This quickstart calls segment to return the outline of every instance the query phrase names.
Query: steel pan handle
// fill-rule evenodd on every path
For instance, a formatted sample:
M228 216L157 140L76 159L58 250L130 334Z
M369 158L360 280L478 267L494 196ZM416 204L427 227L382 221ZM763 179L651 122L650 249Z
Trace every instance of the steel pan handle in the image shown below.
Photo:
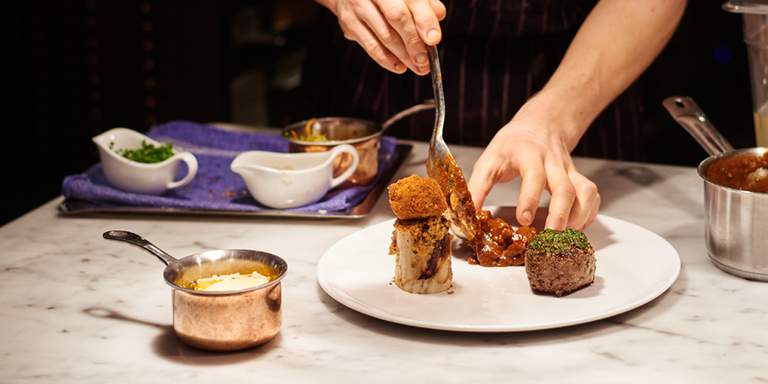
M665 99L662 104L674 119L693 136L709 155L715 155L735 149L719 132L692 98L685 96L672 96Z
M397 113L386 120L382 125L382 131L386 130L392 125L398 121L404 118L421 111L435 109L435 104L433 99L429 99L422 103L410 107Z

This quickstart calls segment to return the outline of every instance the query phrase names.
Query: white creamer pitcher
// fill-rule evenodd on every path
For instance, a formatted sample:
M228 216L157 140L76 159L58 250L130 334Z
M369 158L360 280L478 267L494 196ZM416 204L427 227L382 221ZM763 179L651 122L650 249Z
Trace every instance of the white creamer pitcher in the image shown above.
M327 152L307 153L281 153L262 151L252 151L244 152L237 156L231 164L231 170L241 176L244 180L248 190L255 200L266 206L281 209L298 207L320 200L330 189L339 185L353 174L359 163L359 157L354 147L344 143ZM351 166L342 174L337 177L333 177L333 160L343 153L348 153L353 159Z

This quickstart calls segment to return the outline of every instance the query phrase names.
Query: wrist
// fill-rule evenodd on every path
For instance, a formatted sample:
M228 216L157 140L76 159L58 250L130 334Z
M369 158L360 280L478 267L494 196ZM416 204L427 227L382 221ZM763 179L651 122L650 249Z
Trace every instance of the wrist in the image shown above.
M522 116L535 116L534 120L538 121L538 129L547 129L547 135L555 137L561 141L570 150L574 148L594 118L591 110L582 106L584 95L578 95L567 90L550 87L546 87L534 95L521 107L517 114Z

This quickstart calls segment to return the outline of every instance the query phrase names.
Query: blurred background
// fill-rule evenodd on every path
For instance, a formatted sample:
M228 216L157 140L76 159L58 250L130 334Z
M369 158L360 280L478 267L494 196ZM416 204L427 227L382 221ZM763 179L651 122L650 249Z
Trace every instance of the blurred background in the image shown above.
M156 124L177 119L277 128L310 117L301 106L302 65L313 38L323 35L320 30L337 27L329 12L309 0L195 1L34 1L14 2L4 21L6 41L3 58L8 81L4 91L6 116L2 155L4 179L0 225L59 195L63 176L81 172L99 160L90 138L117 125L143 131ZM742 38L740 17L721 10L719 1L690 1L684 18L670 44L635 86L643 89L644 154L639 160L657 163L694 166L707 155L672 119L661 106L662 98L675 94L692 96L736 147L755 146L746 51ZM394 129L391 134L410 139L408 131Z

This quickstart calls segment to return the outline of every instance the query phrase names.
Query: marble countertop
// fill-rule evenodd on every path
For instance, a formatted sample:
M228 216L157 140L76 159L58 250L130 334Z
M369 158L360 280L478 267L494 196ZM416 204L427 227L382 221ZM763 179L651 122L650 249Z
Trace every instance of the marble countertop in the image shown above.
M391 218L387 203L381 198L371 216L359 221L125 216L66 218L56 215L57 199L0 228L0 382L102 383L107 382L223 382L237 380L295 383L356 382L378 383L405 382L613 382L709 382L768 383L768 284L744 280L719 271L707 259L703 236L702 185L692 168L577 159L580 170L599 185L603 199L602 213L635 223L662 235L679 251L684 265L679 278L666 294L639 309L601 321L562 329L512 334L465 334L426 330L392 324L361 315L338 304L321 290L315 280L316 264L323 251L344 236L366 226ZM198 351L180 344L171 328L171 292L161 277L162 265L152 256L127 245L101 240L101 233L109 229L125 229L140 233L174 255L183 255L213 248L250 248L271 252L286 258L291 267L283 285L284 322L281 334L273 342L256 349L224 355ZM427 147L419 143L397 177L423 172ZM488 198L488 205L512 205L516 200L517 183L497 187ZM454 147L458 163L468 171L481 149Z

